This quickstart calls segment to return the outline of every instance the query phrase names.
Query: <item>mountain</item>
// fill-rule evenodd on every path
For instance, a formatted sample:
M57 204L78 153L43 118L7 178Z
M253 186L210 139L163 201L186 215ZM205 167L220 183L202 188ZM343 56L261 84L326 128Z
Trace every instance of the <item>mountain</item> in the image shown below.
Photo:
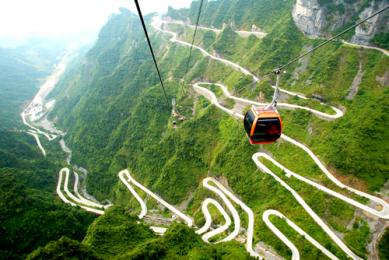
M64 52L64 46L52 45L44 41L36 40L18 48L0 48L0 160L0 216L0 259L23 259L33 250L65 235L73 239L81 240L85 235L88 226L95 217L78 209L62 204L54 194L57 180L57 169L61 166L63 155L59 150L59 146L48 144L47 151L51 151L47 157L43 157L32 136L28 135L22 128L20 114L35 94L43 80L51 73L58 58ZM42 139L42 143L46 146L46 142Z
M292 14L296 25L308 36L318 37L330 33L340 31L353 24L356 18L364 19L387 6L389 1L385 0L365 1L330 1L320 0L316 1L308 0L298 0L294 6ZM357 27L353 35L349 35L351 39L354 43L367 44L375 44L380 46L385 45L389 36L386 28L389 26L388 15L384 12Z
M376 207L368 199L341 188L329 179L329 175L354 188L386 199L388 175L388 94L389 57L380 50L351 46L354 36L358 37L358 29L346 36L345 43L337 39L289 66L281 77L281 88L303 94L308 98L304 99L282 93L279 102L309 107L328 114L335 113L330 105L340 109L342 116L334 120L323 119L303 109L288 110L280 108L284 126L284 134L302 143L318 156L330 173L325 173L305 150L284 138L272 145L252 146L248 143L242 123L222 111L197 92L193 83L203 81L224 84L235 96L270 102L273 92L274 77L264 76L273 69L323 42L323 38L334 34L356 20L369 6L366 1L343 1L345 21L332 27L334 12L341 12L340 1L244 0L205 1L199 25L208 29L199 29L195 43L216 58L211 59L194 48L190 62L187 67L189 47L170 40L171 34L156 31L153 14L145 17L168 97L167 104L154 67L138 17L125 9L114 15L102 29L94 47L69 67L51 95L57 102L49 117L66 134L63 138L72 150L72 163L88 169L86 183L87 191L101 201L108 199L115 204L90 224L82 240L78 236L58 238L33 252L28 257L35 259L69 256L96 259L124 258L129 259L157 258L161 259L184 258L244 259L250 257L244 245L236 241L206 245L192 229L178 223L168 224L166 234L160 237L151 232L150 227L174 219L168 210L160 206L143 190L140 197L146 198L151 217L145 221L135 218L140 210L137 202L118 177L118 172L126 168L137 181L193 218L197 228L206 222L202 209L203 201L216 195L201 183L208 176L214 177L252 210L254 218L253 247L288 259L293 252L269 227L264 213L274 209L280 212L341 260L347 257L344 247L363 258L373 255L382 227L386 222L326 193L280 169L268 160L259 160L279 177L258 170L252 159L253 153L264 152L295 173L365 205ZM186 25L195 23L199 2L195 0L189 8L177 10L170 8L163 20L177 22L163 24L161 28L177 33L179 40L190 43L194 28ZM269 216L270 221L296 246L302 259L326 258L325 253L311 244L304 235L293 229L284 217ZM300 18L297 6L320 8L324 25L315 31L305 31L314 17ZM209 85L224 106L241 112L249 106L225 97L217 85ZM236 213L242 217L237 240L246 242L250 218L241 207ZM216 229L224 224L223 216L215 205L210 209ZM246 73L232 68L220 58L237 63L247 69ZM325 224L345 245L341 246L322 229ZM170 103L174 97L179 117L173 115ZM314 219L296 194L318 215ZM377 36L384 27L380 19L376 20ZM255 73L260 80L255 82L249 73ZM223 235L233 233L232 225ZM218 235L211 242L219 240L226 236ZM91 220L80 217L77 223ZM348 11L350 6L355 6L354 12ZM318 34L313 39L307 34Z
M57 170L61 164L62 154L58 153L58 147L52 147L49 157L43 158L32 137L24 133L9 131L0 131L0 194L2 198L0 204L0 259L22 259L33 250L44 245L52 240L56 240L65 235L74 239L80 240L84 237L87 227L95 217L78 209L62 204L54 194L57 180Z
M122 209L116 209L109 212L91 225L87 235L82 244L64 237L57 241L53 241L43 248L38 249L29 255L28 259L53 259L63 257L74 257L80 259L110 259L114 258L123 259L181 259L188 258L200 259L205 256L211 259L251 259L242 248L237 247L236 243L231 242L221 245L210 245L203 243L199 236L195 234L193 230L181 224L174 224L163 237L157 237L146 225L136 224L136 219L128 215L126 211Z

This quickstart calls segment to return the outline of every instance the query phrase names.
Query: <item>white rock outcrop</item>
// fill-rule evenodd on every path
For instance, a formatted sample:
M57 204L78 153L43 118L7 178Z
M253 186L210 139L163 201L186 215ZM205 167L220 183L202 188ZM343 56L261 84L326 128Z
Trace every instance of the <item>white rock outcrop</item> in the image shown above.
M389 0L370 0L366 6L365 0L357 0L350 2L351 1L337 0L327 1L321 5L319 0L296 0L292 12L292 16L295 23L299 30L307 36L312 38L319 37L327 37L337 30L353 23L357 20L361 20L367 17L389 5ZM383 12L362 24L355 29L355 34L351 40L354 43L364 45L371 45L370 40L378 33L388 33L389 23L389 16L387 12Z
M364 44L368 45L370 41L379 30L381 28L386 28L387 32L389 27L389 22L388 15L384 12L370 19L356 28L355 30L355 34L352 39L352 42L359 44ZM369 7L365 9L360 13L359 17L361 20L367 18L367 17L389 5L389 1L372 1Z
M320 6L317 0L296 0L296 4L294 6L292 13L293 18L296 25L304 34L308 36L315 37L319 36L321 31L325 24L325 21L323 11Z

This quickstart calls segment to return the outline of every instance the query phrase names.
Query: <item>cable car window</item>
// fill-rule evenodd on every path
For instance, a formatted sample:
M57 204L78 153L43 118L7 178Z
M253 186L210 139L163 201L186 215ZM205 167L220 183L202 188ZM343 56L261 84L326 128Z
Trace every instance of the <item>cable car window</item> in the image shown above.
M252 139L257 142L268 140L275 140L279 138L281 134L281 126L280 122L278 118L261 118L257 120L257 122L254 134L252 135Z
M247 133L250 134L253 123L255 119L255 117L252 111L250 109L246 114L244 120L244 126Z

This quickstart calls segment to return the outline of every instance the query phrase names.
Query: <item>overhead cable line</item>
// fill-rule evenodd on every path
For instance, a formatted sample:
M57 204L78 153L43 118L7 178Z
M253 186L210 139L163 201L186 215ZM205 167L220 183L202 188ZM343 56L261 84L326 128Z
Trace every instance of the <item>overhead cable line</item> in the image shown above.
M343 35L363 23L377 15L389 9L389 6L386 6L386 7L374 13L366 18L355 24L351 26L334 36L327 40L310 50L301 55L294 58L285 64L281 66L278 67L270 72L265 74L264 77L268 76L271 74L278 73L283 69L293 63L304 57L309 54L315 51L319 48L327 44L337 38Z
M143 28L148 44L150 51L151 52L154 64L157 71L161 86L163 90L164 95L166 100L167 106L168 108L170 105L170 104L163 82L154 53L151 43L143 17L138 1L139 0L134 0L141 22Z
M200 0L200 3L197 16L195 28L193 35L191 44L190 49L189 55L186 66L186 70L185 75L188 72L190 60L191 60L191 56L193 47L197 32L197 30L200 18L203 4L203 0Z

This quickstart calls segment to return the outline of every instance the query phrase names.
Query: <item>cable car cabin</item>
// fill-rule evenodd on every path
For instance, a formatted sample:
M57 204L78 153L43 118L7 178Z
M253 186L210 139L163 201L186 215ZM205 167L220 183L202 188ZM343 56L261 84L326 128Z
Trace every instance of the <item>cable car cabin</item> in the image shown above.
M244 118L244 124L245 130L249 138L251 144L269 144L274 142L281 136L282 130L282 122L281 118L279 114L275 108L271 108L267 109L253 107L249 110L248 110Z

